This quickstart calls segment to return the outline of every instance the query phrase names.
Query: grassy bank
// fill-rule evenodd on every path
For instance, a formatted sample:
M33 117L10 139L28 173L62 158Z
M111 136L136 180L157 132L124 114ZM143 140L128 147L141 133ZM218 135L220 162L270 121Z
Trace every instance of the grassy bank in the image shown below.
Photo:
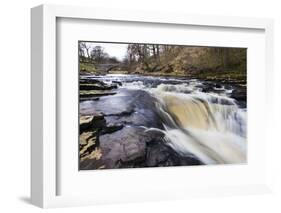
M209 70L193 73L187 73L183 71L171 72L168 73L159 71L157 72L148 72L144 71L138 72L131 72L124 70L120 71L120 70L116 71L112 70L109 74L134 74L148 76L157 76L176 77L195 78L204 80L217 81L223 81L225 82L229 81L233 81L241 83L246 83L247 77L246 72L241 72L241 70L233 70L221 71ZM104 73L99 73L96 69L94 65L89 63L80 63L80 74L104 75Z
M209 71L198 73L192 76L192 77L204 80L212 80L229 81L235 81L243 83L246 83L247 79L247 75L245 72L241 72L233 70L234 71Z
M80 62L79 67L80 65L79 69L80 67L80 73L88 73L97 74L96 69L94 65L90 63L84 63Z

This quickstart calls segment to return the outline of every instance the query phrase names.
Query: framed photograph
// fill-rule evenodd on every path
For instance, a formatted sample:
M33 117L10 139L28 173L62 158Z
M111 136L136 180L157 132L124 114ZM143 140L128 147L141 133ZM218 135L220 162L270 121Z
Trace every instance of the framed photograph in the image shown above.
M273 21L269 19L205 16L139 11L126 11L106 9L64 6L42 5L31 10L32 72L32 130L31 195L32 203L41 207L51 207L123 202L137 202L147 200L160 200L219 195L235 195L270 192L270 182L271 178L268 148L270 144L270 109L273 105L271 96L273 72Z

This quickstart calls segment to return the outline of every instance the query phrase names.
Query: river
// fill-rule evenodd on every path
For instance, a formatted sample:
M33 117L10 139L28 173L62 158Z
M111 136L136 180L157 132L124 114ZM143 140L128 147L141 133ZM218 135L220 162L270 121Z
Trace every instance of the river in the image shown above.
M169 146L179 154L183 156L192 154L194 156L204 164L246 163L247 143L247 118L246 97L235 98L233 94L246 86L223 82L211 82L195 79L188 79L176 77L163 77L132 75L109 74L104 76L81 76L80 79L95 79L110 84L115 83L119 84L118 88L114 90L117 94L102 97L97 101L88 100L80 102L80 114L92 114L98 111L109 116L107 122L116 122L116 116L115 115L133 110L135 114L131 121L126 120L126 125L136 125L145 128L146 132L153 131L159 131L165 135L164 140ZM120 115L117 122L120 122ZM242 96L246 96L245 92Z

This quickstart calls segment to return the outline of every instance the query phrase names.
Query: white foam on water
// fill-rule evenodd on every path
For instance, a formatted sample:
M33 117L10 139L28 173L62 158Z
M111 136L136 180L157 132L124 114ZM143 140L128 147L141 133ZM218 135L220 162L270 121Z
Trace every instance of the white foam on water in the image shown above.
M245 109L241 109L236 105L235 100L224 95L220 95L211 93L204 93L197 90L194 86L176 85L160 85L156 88L151 90L152 94L158 99L159 104L158 109L161 116L166 124L166 141L172 148L183 155L191 153L204 163L207 164L232 163L246 163L246 134L247 118Z

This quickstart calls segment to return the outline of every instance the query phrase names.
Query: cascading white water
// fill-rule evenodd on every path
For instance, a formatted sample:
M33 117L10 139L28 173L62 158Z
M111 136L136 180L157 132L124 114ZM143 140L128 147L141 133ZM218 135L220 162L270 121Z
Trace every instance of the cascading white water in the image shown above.
M220 95L204 93L194 90L193 86L173 85L160 85L155 89L150 90L159 101L158 105L159 113L167 125L165 124L167 143L175 150L183 155L191 153L198 158L205 164L232 163L246 163L246 111L238 107L235 103L233 99Z
M246 136L247 117L246 109L242 109L238 107L234 99L227 96L231 91L224 88L213 88L219 93L210 93L202 92L202 83L195 80L187 83L179 81L177 85L165 83L158 84L156 88L146 85L142 81L138 80L133 82L123 82L121 88L130 89L141 89L146 91L156 98L156 102L158 113L162 119L165 130L161 131L165 133L166 142L181 155L193 155L206 164L235 163L246 163L246 153L247 149Z

